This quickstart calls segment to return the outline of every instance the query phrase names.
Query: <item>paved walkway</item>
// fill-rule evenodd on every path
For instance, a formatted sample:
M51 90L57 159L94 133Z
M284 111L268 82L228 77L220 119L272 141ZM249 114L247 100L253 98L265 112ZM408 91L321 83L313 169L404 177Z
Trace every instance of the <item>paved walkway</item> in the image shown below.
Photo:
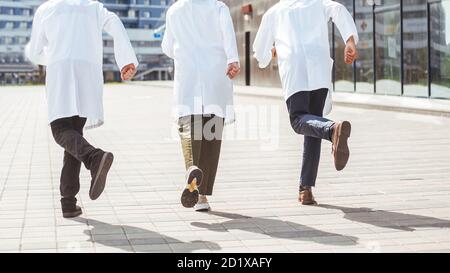
M320 206L314 207L300 206L297 201L298 178L303 140L290 129L284 104L280 99L238 95L235 100L243 114L227 131L214 196L210 199L213 211L207 215L182 208L179 202L184 176L182 155L171 115L172 95L170 89L163 87L108 85L105 91L106 125L85 134L92 143L115 153L116 160L110 175L106 191L98 201L88 199L89 172L82 170L82 188L79 198L85 214L73 221L61 218L59 199L59 175L62 162L62 150L54 142L46 122L45 94L42 87L0 87L0 252L72 252L211 252L365 252L450 251L450 118L336 106L331 118L352 120L354 129L351 140L352 158L346 170L338 174L333 168L330 144L324 143L319 177L315 193ZM251 113L260 113L255 120Z

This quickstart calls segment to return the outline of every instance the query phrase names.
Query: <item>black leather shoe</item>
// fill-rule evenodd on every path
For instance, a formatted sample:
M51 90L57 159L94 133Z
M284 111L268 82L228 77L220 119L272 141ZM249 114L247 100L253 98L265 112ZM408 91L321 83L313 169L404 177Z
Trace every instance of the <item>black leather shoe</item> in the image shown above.
M81 215L82 213L82 209L78 206L76 205L77 199L75 198L62 198L61 200L61 204L63 216L65 218L73 218Z
M102 152L96 159L93 163L93 165L91 168L91 177L92 177L90 190L89 195L92 200L96 200L102 193L105 187L107 175L110 169L113 162L114 158L113 154L108 152Z
M63 217L66 218L74 218L80 216L82 213L82 209L78 206L76 205L74 209L72 210L63 211Z

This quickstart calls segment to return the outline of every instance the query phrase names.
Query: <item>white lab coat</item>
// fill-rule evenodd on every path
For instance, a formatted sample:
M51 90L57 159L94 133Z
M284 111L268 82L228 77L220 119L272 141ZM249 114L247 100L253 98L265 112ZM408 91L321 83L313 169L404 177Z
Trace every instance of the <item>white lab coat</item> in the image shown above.
M234 28L229 9L224 3L216 0L179 0L168 9L166 16L166 28L162 44L162 49L165 54L174 60L175 65L174 88L174 95L176 103L175 118L197 114L214 114L225 119L226 123L234 121L233 98L233 83L226 75L228 64L239 61Z
M102 35L104 31L113 36L116 62L121 69L132 62L137 68L138 62L125 29L119 18L113 13L108 11L100 2L88 0L50 0L41 5L36 12L34 18L31 39L25 50L26 55L33 63L47 66L46 73L46 85L49 123L57 119L74 116L78 116L87 118L86 128L93 128L102 125L104 121L103 108L103 42Z
M323 88L330 89L324 109L324 115L330 114L332 106L331 98L332 92L332 73L333 61L330 56L328 25L330 18L336 24L345 42L352 36L358 41L358 33L352 17L345 7L339 3L329 0L281 0L264 14L261 25L255 39L254 46L254 56L258 61L261 68L268 66L272 58L271 50L274 45L277 51L279 71L286 100L295 93L302 91L311 91Z

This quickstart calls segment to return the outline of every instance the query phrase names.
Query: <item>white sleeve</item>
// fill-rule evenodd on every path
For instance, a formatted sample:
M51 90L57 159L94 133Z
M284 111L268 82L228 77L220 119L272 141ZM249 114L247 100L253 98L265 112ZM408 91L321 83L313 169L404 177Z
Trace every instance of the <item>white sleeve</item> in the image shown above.
M260 68L264 68L268 66L272 59L272 49L274 45L274 37L271 18L267 13L263 16L261 24L257 33L255 39L253 46L254 56L257 60Z
M29 43L25 46L25 54L28 59L33 63L39 65L47 65L48 62L46 52L47 47L48 43L44 29L42 17L42 9L38 9L34 17L32 27L32 32Z
M325 8L325 13L328 21L331 18L336 25L345 43L346 43L351 36L353 36L356 44L359 42L359 38L356 26L354 20L352 16L346 8L341 4L331 0L323 0Z
M238 52L235 32L232 19L230 13L229 8L225 5L223 5L220 10L220 21L224 47L227 58L227 63L229 64L239 62L239 57Z
M116 14L108 11L105 7L101 7L101 17L104 31L113 37L114 43L114 51L116 62L121 70L128 64L133 64L137 67L139 64L129 38L125 29L122 23Z
M174 37L172 32L171 19L169 12L166 15L166 21L164 35L161 45L162 50L164 54L165 54L170 58L174 59Z

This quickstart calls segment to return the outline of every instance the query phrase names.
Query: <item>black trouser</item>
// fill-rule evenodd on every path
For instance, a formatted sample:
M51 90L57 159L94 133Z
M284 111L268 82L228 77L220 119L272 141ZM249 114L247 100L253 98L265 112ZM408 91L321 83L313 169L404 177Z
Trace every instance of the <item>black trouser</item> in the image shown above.
M199 193L202 195L212 195L216 175L219 161L224 123L224 119L213 115L208 116L196 115L191 115L189 116L181 117L178 122L180 135L185 162L186 169L193 165L199 167L203 172L203 179L202 183L199 187Z
M83 163L87 169L90 169L91 163L100 150L95 148L87 142L83 135L83 128L86 122L86 118L81 118L77 116L73 116L75 117L63 118L54 121L50 124L53 136L57 144L64 148L64 155L63 166L60 179L60 191L62 198L69 202L76 201L75 197L78 193L80 189L80 183L79 178L81 163Z
M320 159L321 147L321 143L322 139L331 141L332 135L332 129L334 122L322 117L325 103L327 97L328 89L318 89L320 90L298 92L287 99L287 104L291 125L295 132L304 136L304 143L303 158L300 182L300 187L315 186Z

